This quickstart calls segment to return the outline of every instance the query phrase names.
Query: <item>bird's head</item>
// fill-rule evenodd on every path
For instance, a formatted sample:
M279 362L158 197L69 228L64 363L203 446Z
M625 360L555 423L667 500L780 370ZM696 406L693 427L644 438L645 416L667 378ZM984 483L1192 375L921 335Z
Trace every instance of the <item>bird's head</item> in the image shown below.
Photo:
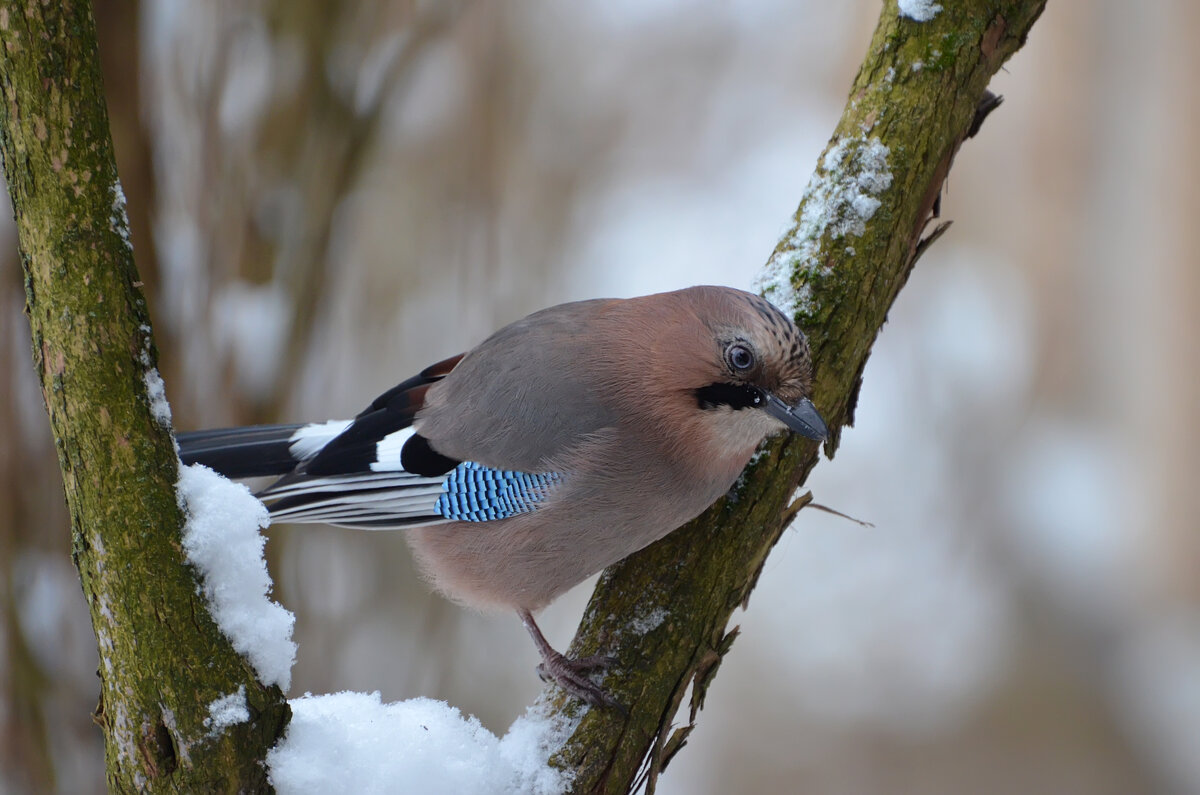
M701 411L728 418L731 426L745 426L752 435L755 428L762 428L762 435L786 429L811 439L825 442L829 437L829 429L811 401L813 366L807 338L783 312L759 296L730 288L694 288L699 317L708 333L707 355L702 357L705 383L693 387L694 400Z
M600 389L614 397L627 418L635 418L645 433L661 436L682 456L725 455L735 450L748 456L763 438L786 429L821 442L829 438L828 428L811 401L813 367L807 338L785 314L758 295L724 287L701 286L638 298L607 302L600 306L600 334L595 338L609 341L599 350L602 363Z

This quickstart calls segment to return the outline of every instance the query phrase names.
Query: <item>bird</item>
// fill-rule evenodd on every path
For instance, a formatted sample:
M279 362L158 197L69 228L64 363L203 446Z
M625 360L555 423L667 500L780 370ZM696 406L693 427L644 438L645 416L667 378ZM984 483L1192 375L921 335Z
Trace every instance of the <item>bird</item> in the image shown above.
M505 326L470 351L439 361L385 392L351 420L207 430L177 435L183 464L201 463L230 478L276 477L256 495L268 506L272 523L317 523L371 530L403 530L423 574L439 592L472 608L514 610L540 652L539 674L590 705L619 706L592 677L614 662L605 656L571 659L551 647L533 615L572 586L674 531L728 492L764 438L788 431L821 443L829 439L828 427L812 402L813 362L807 337L782 311L759 295L727 287L698 286L641 297L585 300L549 307Z

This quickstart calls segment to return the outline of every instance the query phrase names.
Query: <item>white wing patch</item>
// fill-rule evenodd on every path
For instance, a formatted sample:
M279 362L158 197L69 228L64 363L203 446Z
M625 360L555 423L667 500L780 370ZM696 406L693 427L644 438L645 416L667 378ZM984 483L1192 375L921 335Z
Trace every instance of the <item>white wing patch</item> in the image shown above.
M295 431L289 440L289 451L292 457L298 461L306 460L317 454L323 447L343 432L352 424L353 420L333 420L322 423L313 423L303 426Z
M392 471L404 471L401 462L401 452L404 445L415 433L413 427L407 427L387 435L377 442L375 461L370 464L371 471L383 472Z

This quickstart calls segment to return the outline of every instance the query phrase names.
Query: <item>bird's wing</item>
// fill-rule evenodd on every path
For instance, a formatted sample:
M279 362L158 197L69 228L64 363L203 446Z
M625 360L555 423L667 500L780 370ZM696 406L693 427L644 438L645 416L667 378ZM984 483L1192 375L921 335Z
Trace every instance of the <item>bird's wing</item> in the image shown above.
M430 385L416 423L418 431L438 453L455 459L479 461L493 467L530 472L544 471L577 448L582 441L615 425L618 415L613 405L608 350L595 337L596 322L615 302L601 299L560 305L536 313L502 328L470 352L440 382Z
M301 463L298 470L309 476L353 474L369 471L387 471L401 469L427 475L443 474L458 462L443 457L425 462L425 467L411 462L408 468L400 465L400 455L411 437L406 431L411 427L416 414L424 405L426 395L430 387L451 372L462 358L461 354L436 363L379 396L335 437L319 448L311 458ZM416 455L416 450L409 450L408 456ZM429 458L438 455L429 449Z
M320 523L365 529L394 529L453 521L486 522L534 510L560 478L553 472L525 472L488 466L474 461L462 461L441 455L411 426L429 388L453 370L461 356L435 364L380 396L352 421L299 427L291 434L291 454L299 461L293 470L257 494L267 503L274 521Z
M237 476L283 475L259 494L279 521L318 522L373 529L388 529L448 521L490 521L533 509L567 476L555 467L583 441L608 431L616 422L602 368L604 351L585 330L614 302L598 300L562 305L536 313L502 329L471 352L439 362L381 395L350 422L303 426L275 426L274 435L256 435L254 452L273 466L255 473L252 466L241 466ZM208 439L207 455L214 459L222 440ZM249 439L254 430L242 429L226 432Z

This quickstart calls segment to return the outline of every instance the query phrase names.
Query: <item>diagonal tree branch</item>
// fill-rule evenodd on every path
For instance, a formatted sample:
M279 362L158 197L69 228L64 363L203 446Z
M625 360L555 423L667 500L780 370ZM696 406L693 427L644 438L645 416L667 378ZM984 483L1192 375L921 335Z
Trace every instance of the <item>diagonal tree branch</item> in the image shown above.
M986 90L990 78L1023 43L1046 0L965 0L945 4L933 19L922 23L900 16L895 0L887 1L841 118L795 214L794 223L770 257L762 287L765 295L791 311L809 336L818 369L814 400L835 431L828 453L835 451L842 425L851 425L862 373L874 341L919 255L946 229L944 223L924 233L938 213L941 189L960 144L975 131L998 100ZM772 441L730 495L686 527L603 573L572 646L573 655L612 654L620 660L604 684L629 711L587 710L551 687L542 694L542 710L556 718L579 719L574 734L552 755L552 763L575 773L572 792L620 793L644 783L651 792L659 772L685 742L709 686L738 632L727 628L734 609L747 603L768 554L799 506L791 498L819 458L816 444L797 438ZM671 730L689 686L692 690L688 722L681 728Z

